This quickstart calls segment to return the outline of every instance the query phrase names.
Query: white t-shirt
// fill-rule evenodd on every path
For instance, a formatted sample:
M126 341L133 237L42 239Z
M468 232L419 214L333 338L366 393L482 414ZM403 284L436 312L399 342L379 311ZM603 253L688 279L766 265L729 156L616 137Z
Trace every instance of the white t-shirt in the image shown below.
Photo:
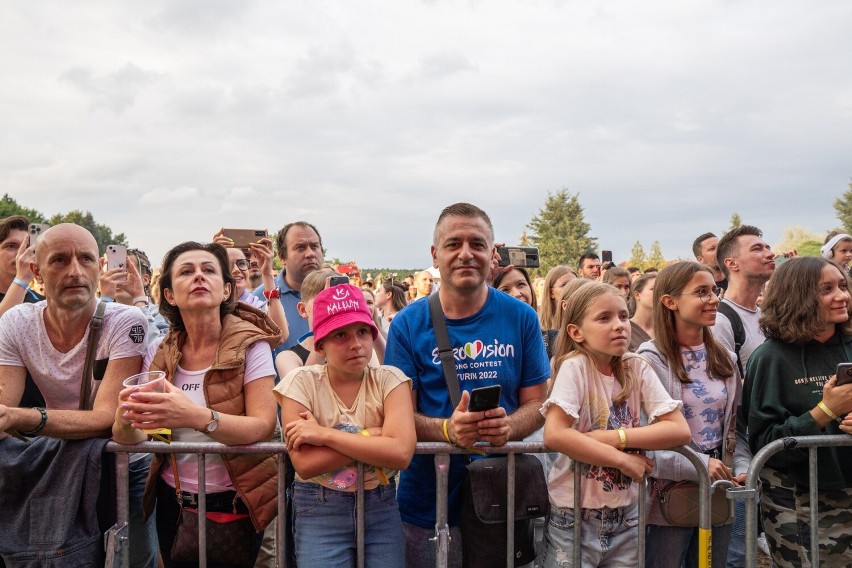
M551 405L556 405L574 419L573 428L581 432L603 429L632 428L640 426L640 413L644 412L649 422L680 407L681 403L672 399L665 390L650 365L639 357L627 353L622 359L634 376L636 388L622 405L614 406L613 399L622 390L613 376L604 375L584 356L580 355L570 358L563 363L555 379L551 395L543 404L541 411L544 416ZM587 509L626 507L638 501L638 486L627 480L618 469L591 465L583 468L581 493L581 507ZM574 483L573 460L564 454L559 454L549 475L548 486L551 501L556 507L573 508L573 491Z
M257 341L250 346L246 353L246 364L244 378L244 385L261 378L275 375L270 345L265 341ZM203 390L203 379L209 368L193 371L185 371L178 364L173 382L192 402L200 406L208 407ZM206 459L206 493L220 493L234 488L225 465L219 454L207 454ZM181 490L198 494L197 455L189 453L174 454L178 465ZM177 442L203 443L216 441L204 433L188 428L172 429L172 439ZM174 475L170 457L161 468L161 476L168 485L175 488ZM147 371L161 341L157 341L149 347L144 360L143 369Z
M48 409L75 410L79 408L81 381L84 370L90 327L79 343L66 353L58 352L49 339L44 321L44 311L47 305L46 301L33 304L21 304L9 310L0 320L0 365L26 368L44 397ZM144 355L145 337L148 324L144 315L138 308L114 303L106 303L104 319L95 355L94 377L90 405L94 400L102 380L109 360Z

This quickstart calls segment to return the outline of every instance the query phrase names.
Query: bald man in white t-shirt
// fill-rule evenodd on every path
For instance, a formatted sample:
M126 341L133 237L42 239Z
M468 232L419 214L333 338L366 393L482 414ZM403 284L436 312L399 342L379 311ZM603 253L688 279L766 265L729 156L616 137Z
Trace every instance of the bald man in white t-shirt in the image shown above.
M123 379L141 371L147 325L146 318L138 308L112 303L105 304L104 319L94 356L94 368L86 410L79 409L90 325L99 301L96 295L100 267L98 246L93 236L85 228L72 224L60 224L45 231L38 240L31 268L36 280L44 286L46 301L15 306L0 317L0 438L13 431L24 436L45 436L74 439L108 436L113 424ZM145 523L141 513L141 493L151 456L137 453L130 464L131 518L131 565L136 566L156 566L156 541L153 523ZM28 372L44 400L44 407L20 407Z

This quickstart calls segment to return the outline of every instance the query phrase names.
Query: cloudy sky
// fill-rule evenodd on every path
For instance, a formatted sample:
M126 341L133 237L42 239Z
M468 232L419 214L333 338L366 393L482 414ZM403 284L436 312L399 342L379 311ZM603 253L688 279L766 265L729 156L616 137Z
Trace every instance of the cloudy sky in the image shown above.
M306 219L319 226L329 256L356 260L363 266L427 266L431 229L441 208L457 200L477 203L491 215L499 238L512 245L550 192L565 188L579 195L594 237L619 260L628 259L632 242L660 240L667 258L689 257L692 238L706 230L723 231L735 211L777 243L786 227L797 224L820 234L838 224L831 203L847 188L852 174L852 5L848 0L634 1L383 0L275 2L216 0L121 2L3 2L0 27L0 191L47 214L84 209L157 259L172 245L187 239L207 240L219 226L277 229L290 220Z

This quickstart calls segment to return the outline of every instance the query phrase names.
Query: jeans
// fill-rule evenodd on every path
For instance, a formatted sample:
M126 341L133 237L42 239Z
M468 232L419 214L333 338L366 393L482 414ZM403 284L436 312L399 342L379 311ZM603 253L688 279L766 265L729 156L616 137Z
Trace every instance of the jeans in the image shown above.
M745 568L745 534L746 530L745 515L745 500L736 500L734 506L735 514L731 537L727 554L727 568Z
M149 469L152 459L152 454L147 454L142 458L129 463L128 473L129 485L129 520L130 544L130 565L134 567L147 568L156 568L158 543L156 528L156 512L154 511L146 522L143 507L143 496Z
M581 561L579 566L574 568L600 566L627 568L635 567L638 553L638 506L633 504L622 508L583 509L579 543ZM564 508L552 507L545 534L545 555L542 566L552 568L573 566L573 556L575 544L574 531L574 508Z
M699 555L698 540L699 529L695 527L663 526L659 525L647 525L645 564L657 568L697 568ZM712 538L711 551L713 568L725 568L727 560L728 545L733 524L713 526L712 531Z
M356 493L332 490L316 484L295 482L293 494L295 550L299 568L353 568L356 562ZM392 482L365 492L365 532L364 536L365 566L380 566L384 568L405 567L405 551L401 520L396 499L396 484Z

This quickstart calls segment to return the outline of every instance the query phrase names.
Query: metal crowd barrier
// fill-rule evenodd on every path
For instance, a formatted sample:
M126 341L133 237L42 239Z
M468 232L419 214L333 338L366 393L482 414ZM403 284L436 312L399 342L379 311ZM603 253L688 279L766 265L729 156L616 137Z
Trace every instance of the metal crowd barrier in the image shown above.
M276 554L279 566L284 566L287 524L285 501L286 444L274 442L229 446L216 443L179 443L145 442L135 445L124 445L109 441L105 451L116 453L117 523L106 534L107 567L119 566L125 568L129 567L129 552L128 521L129 517L128 476L129 453L195 453L198 457L199 565L203 568L207 566L206 539L206 454L277 453L279 470L278 483L278 514ZM417 443L416 454L434 454L436 477L436 567L441 568L448 566L449 536L447 497L450 454L466 454L466 450L441 442ZM488 454L508 455L506 566L514 566L514 517L515 453L545 453L550 451L540 442L511 442L503 446L493 447L487 444L478 444L476 449ZM708 471L698 453L687 447L679 447L670 449L685 456L698 471L700 499L699 504L699 568L710 567L711 521L710 499L712 488ZM364 568L364 502L363 465L359 464L359 480L356 499L357 567ZM637 566L644 567L645 543L645 501L646 483L639 483L639 548ZM575 467L574 502L580 503L582 467ZM575 542L580 542L582 509L575 506ZM574 547L574 566L580 566L580 547Z
M817 448L825 447L852 446L852 436L844 434L838 435L825 435L790 437L773 441L761 449L753 458L748 471L745 485L730 492L737 498L745 498L746 544L746 567L751 568L757 567L757 520L759 496L757 487L760 473L768 460L777 453L786 450L808 448L809 472L809 483L811 566L820 566L819 554L818 517L818 485Z

